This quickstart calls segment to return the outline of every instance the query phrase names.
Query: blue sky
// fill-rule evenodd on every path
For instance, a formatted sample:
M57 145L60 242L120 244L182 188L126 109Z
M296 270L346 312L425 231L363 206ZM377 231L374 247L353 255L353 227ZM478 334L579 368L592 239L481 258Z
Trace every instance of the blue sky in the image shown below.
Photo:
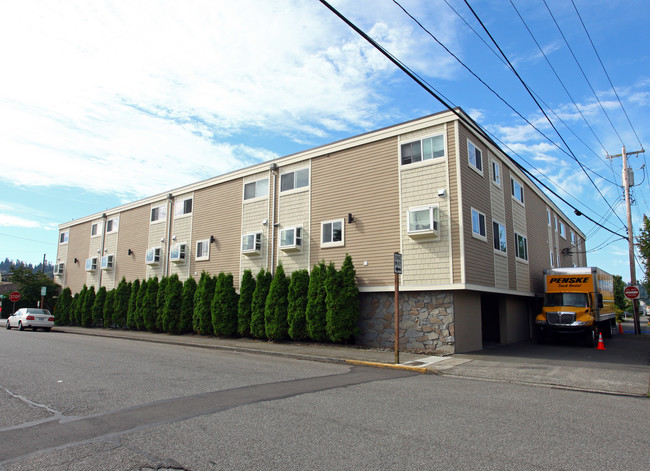
M239 168L443 110L442 106L355 34L317 0L231 1L48 1L0 2L0 192L0 256L35 263L56 258L57 224ZM452 102L468 111L479 123L511 149L510 155L586 214L625 235L621 182L621 159L606 160L606 154L620 154L623 142L631 152L648 143L648 106L650 102L650 39L646 22L650 15L650 3L645 0L608 1L590 0L467 0L531 90L537 95L571 151L562 142L516 77L493 52L495 48L463 0L401 1L402 5L499 95L554 142L550 143L468 72L391 0L340 0L331 3ZM587 237L588 262L629 279L627 243L583 218L571 217ZM635 175L633 218L636 233L650 198L645 154L629 159ZM574 3L631 122L630 126L575 10ZM591 169L592 184L569 153ZM491 51L466 22L491 46ZM558 203L568 215L573 211Z

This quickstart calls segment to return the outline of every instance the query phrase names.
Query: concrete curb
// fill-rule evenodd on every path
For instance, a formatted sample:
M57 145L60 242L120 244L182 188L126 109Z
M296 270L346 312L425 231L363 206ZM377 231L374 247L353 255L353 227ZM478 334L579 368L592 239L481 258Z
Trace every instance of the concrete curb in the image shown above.
M345 363L355 365L381 368L394 369L415 372L425 374L433 373L434 371L426 368L406 365L402 364L396 364L373 362L357 360L351 360L345 360L344 359Z

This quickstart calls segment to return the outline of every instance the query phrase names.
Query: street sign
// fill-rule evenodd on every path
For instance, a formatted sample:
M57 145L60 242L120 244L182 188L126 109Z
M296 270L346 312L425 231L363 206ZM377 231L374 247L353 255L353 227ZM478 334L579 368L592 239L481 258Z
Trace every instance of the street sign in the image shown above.
M9 300L12 302L18 302L21 298L21 296L19 292L15 291L9 294Z
M400 275L402 274L402 254L396 252L395 254L394 252L394 273Z
M45 296L46 295L47 287L43 286L42 288L41 286L41 296Z
M640 292L639 293L639 288L636 286L631 285L624 288L624 293L627 299L635 299L639 298Z

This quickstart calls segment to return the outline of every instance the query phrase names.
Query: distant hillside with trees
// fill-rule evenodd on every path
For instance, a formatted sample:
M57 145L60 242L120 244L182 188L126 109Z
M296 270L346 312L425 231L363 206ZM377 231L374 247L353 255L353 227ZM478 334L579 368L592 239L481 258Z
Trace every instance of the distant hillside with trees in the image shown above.
M10 260L9 258L5 258L5 260L0 262L0 273L4 274L9 273L14 269L11 267L24 267L28 269L33 273L43 273L50 278L53 279L53 271L54 267L52 263L46 261L45 269L43 271L43 264L42 262L36 265L30 264L32 263L27 264L19 260Z

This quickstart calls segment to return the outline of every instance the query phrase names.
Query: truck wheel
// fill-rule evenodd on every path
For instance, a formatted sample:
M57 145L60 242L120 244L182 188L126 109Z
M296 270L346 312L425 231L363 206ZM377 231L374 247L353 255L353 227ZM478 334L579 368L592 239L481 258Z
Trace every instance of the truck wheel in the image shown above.
M604 322L601 326L600 330L602 333L604 338L612 338L613 336L616 332L615 324L614 320L609 320Z
M585 346L590 348L594 348L596 346L597 342L598 334L596 326L592 326L592 327L588 329L585 335Z
M544 332L538 331L536 333L536 342L539 344L546 344L548 340L546 335Z

